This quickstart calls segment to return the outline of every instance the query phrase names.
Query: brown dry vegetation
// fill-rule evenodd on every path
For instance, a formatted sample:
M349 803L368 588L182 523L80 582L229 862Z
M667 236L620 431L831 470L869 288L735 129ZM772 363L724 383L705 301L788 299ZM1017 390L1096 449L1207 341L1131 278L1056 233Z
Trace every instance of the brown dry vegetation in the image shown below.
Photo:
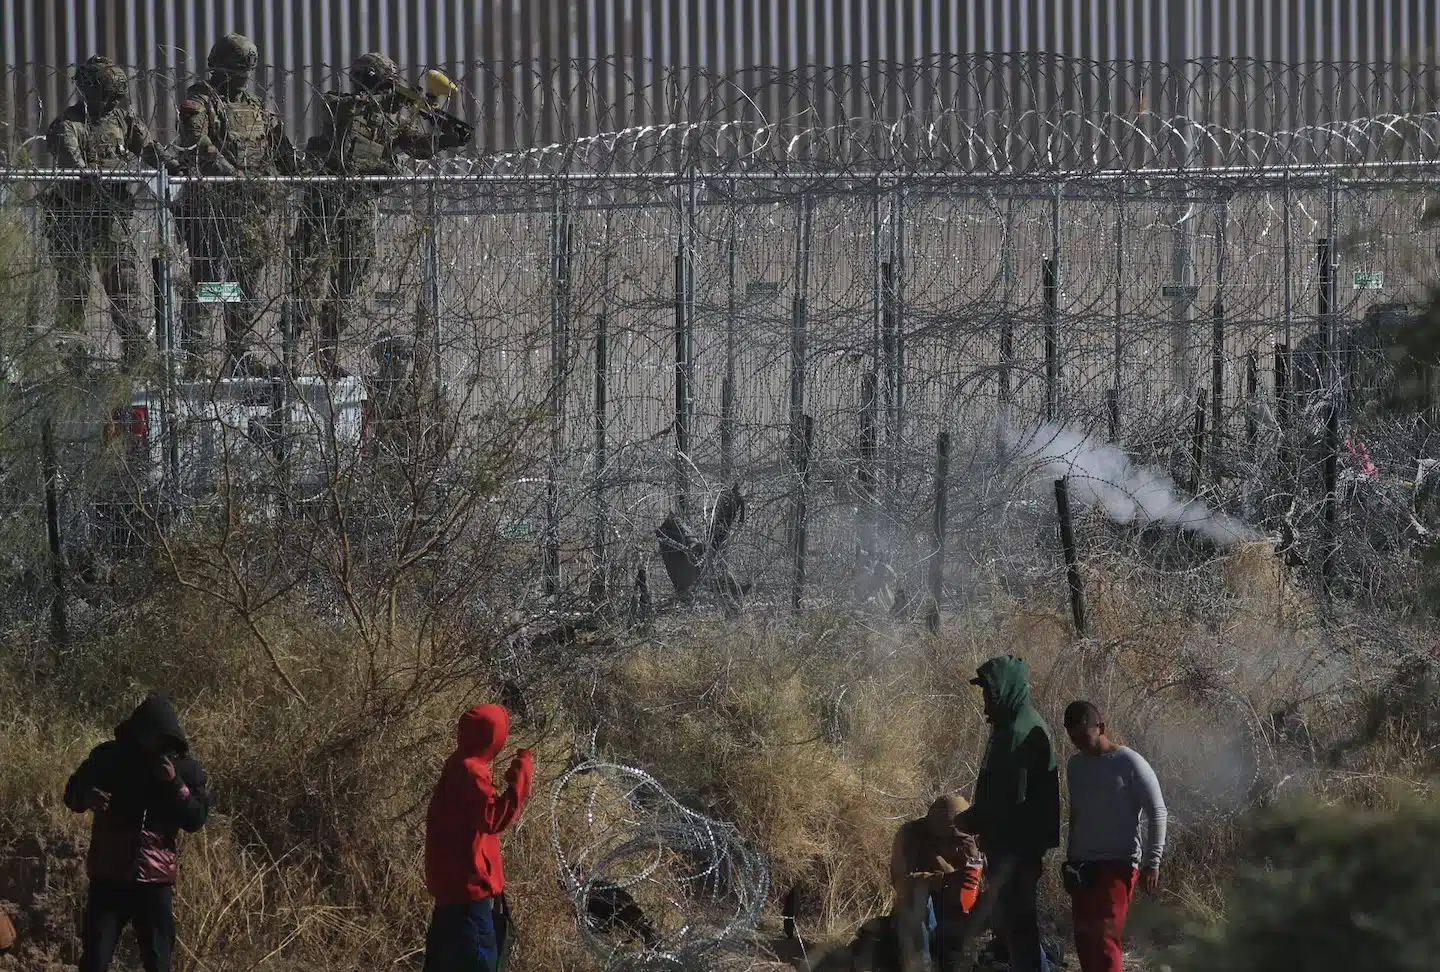
M980 659L1012 651L1029 660L1042 709L1054 727L1067 700L1087 695L1105 706L1118 733L1150 753L1176 805L1176 832L1162 901L1192 916L1219 917L1242 810L1279 792L1312 791L1326 800L1380 806L1419 788L1433 767L1436 718L1419 652L1399 671L1353 626L1321 623L1319 610L1268 555L1244 549L1194 571L1185 583L1214 588L1217 613L1166 612L1164 593L1106 562L1089 565L1097 637L1076 645L1060 609L1033 610L993 593L987 614L948 619L942 635L816 613L797 623L678 621L544 673L530 684L531 718L517 727L513 744L535 746L540 768L535 803L507 840L507 865L524 937L519 970L585 968L568 899L559 890L548 816L553 785L580 747L649 771L688 805L735 824L772 865L774 894L803 878L812 891L800 925L818 940L842 940L859 921L886 908L885 859L895 825L942 789L970 790L984 730L969 678ZM15 915L26 946L6 967L31 970L73 960L87 820L64 811L59 798L67 774L148 687L172 694L212 781L216 804L209 826L185 843L179 898L180 969L196 970L417 968L428 905L419 874L424 805L459 711L500 689L484 633L472 634L473 656L440 649L403 628L377 643L308 619L299 605L277 605L265 631L304 700L280 684L254 636L193 590L153 595L103 632L59 653L26 644L9 645L0 697L0 896ZM1305 720L1308 742L1262 732L1262 714L1291 707ZM1434 636L1419 629L1403 634L1420 649ZM561 829L582 826L562 807ZM1059 913L1059 891L1049 886L1046 901Z

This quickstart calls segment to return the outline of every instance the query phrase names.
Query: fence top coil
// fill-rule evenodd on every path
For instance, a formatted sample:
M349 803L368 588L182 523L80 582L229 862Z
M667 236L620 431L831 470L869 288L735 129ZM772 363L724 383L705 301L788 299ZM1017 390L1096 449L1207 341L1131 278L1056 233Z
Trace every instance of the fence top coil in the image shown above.
M1227 169L1236 175L1286 168L1428 166L1440 159L1440 79L1429 65L1347 63L1280 64L1246 59L1203 59L1170 64L1135 61L1098 62L1041 54L975 54L792 70L750 69L719 73L621 58L472 65L454 77L459 89L449 108L477 127L477 139L467 154L438 163L438 171L464 176L636 176L669 172L743 177L759 174L805 180L887 176L894 179L960 174L997 178ZM68 67L27 65L9 69L0 92L0 149L11 164L33 162L47 124L73 95ZM341 73L262 65L256 86L275 101L297 146L321 127L325 90L350 86ZM132 76L131 91L139 115L165 136L174 130L176 95L195 79L184 72L156 70Z

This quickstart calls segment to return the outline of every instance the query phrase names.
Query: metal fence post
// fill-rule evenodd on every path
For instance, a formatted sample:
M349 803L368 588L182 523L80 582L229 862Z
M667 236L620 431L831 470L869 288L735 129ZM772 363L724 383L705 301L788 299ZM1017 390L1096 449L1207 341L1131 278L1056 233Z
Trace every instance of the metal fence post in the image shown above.
M951 439L949 431L942 431L937 437L932 529L934 547L930 565L930 584L932 605L931 622L931 632L939 632L939 614L943 593L944 562L947 519L948 479Z
M721 474L726 483L730 483L734 472L735 451L737 337L736 240L733 211L727 242L727 307L725 345L725 371L722 387L720 430Z
M1258 400L1259 396L1259 363L1257 351L1251 350L1246 353L1246 396L1247 404L1253 406L1247 409L1246 430L1246 443L1252 447L1258 440L1258 426L1253 407Z
M884 393L887 433L887 479L893 480L893 470L898 443L896 431L896 417L898 410L897 388L898 382L898 341L894 303L894 277L893 264L887 259L880 264L881 310L881 356L883 360Z
M801 418L799 452L797 457L798 475L798 487L793 530L794 544L794 566L792 596L792 609L797 615L801 612L806 581L808 546L808 493L810 482L810 464L813 448L813 418L805 413Z
M1051 200L1051 254L1044 278L1046 321L1046 369L1047 373L1046 400L1047 421L1057 421L1060 413L1060 370L1059 278L1061 262L1061 213L1064 184L1057 182L1053 188Z
M175 236L171 209L173 185L166 169L158 170L154 189L157 200L157 254L152 260L152 275L155 292L156 337L164 376L164 386L161 398L161 416L166 449L167 475L172 494L177 496L181 492L176 377L178 364L176 355L174 290L172 273Z
M1223 197L1216 205L1216 245L1217 249L1215 278L1216 284L1212 318L1211 428L1210 463L1213 476L1218 480L1221 474L1222 452L1224 433L1223 415L1225 370L1225 311L1224 307L1225 253L1227 234L1227 203Z
M605 473L607 462L608 400L608 315L603 312L596 319L594 409L593 420L594 442L593 486L595 497L595 513L594 552L596 567L593 589L594 600L604 600L607 584L607 549L608 513L605 494Z
M1171 314L1172 320L1171 332L1172 380L1177 394L1184 395L1189 393L1194 383L1194 371L1190 356L1190 317L1193 303L1194 263L1192 232L1190 226L1191 210L1189 205L1182 201L1173 208L1173 230L1171 260L1171 281L1178 288L1172 300Z
M1188 491L1192 494L1198 494L1203 484L1204 452L1206 416L1206 391L1201 387L1196 393L1192 435L1191 476Z
M1047 422L1055 422L1058 418L1060 409L1059 394L1060 369L1059 352L1058 278L1059 270L1058 260L1048 257L1042 264L1042 287L1045 351L1045 417Z
M791 450L792 461L798 465L803 448L807 342L807 303L806 296L807 276L805 267L809 228L808 198L802 195L799 202L797 221L795 287L792 299L791 330L790 410Z
M1335 256L1335 189L1333 179L1329 189L1329 236L1319 241L1317 248L1320 281L1318 310L1323 352L1322 366L1323 372L1319 392L1325 399L1325 426L1322 467L1323 489L1322 513L1324 549L1321 566L1322 584L1327 595L1331 588L1337 551L1336 534L1339 433L1338 425L1339 409L1338 399L1339 383L1335 345L1337 338L1335 322L1337 299Z
M894 487L898 493L902 484L904 469L904 438L906 422L906 364L904 315L905 311L905 194L903 189L898 189L895 198L894 252L892 257L893 277L892 281L893 325L895 357L895 450Z
M440 322L440 270L437 184L432 181L427 190L423 294L426 310L425 318L429 328L432 388L430 393L437 402L442 398L444 389L443 347Z
M1123 188L1117 192L1117 209L1115 221L1115 246L1114 251L1115 273L1113 356L1113 379L1107 402L1109 437L1111 441L1118 441L1120 434L1120 394L1124 357L1123 323L1124 319L1124 229L1125 199Z
M998 417L996 435L997 462L1004 464L1006 457L1006 425L1014 420L1013 408L1014 328L1014 304L1013 239L1013 199L1007 196L1005 218L1002 235L1002 282L1004 294L999 331L999 354L997 382Z
M687 260L682 246L674 261L675 286L674 301L674 335L675 347L674 370L674 412L676 499L677 510L683 519L689 512L689 473L688 468L690 444L690 361L689 330L687 318Z
M563 212L558 187L552 201L551 236L551 375L550 455L546 487L546 515L544 561L545 592L552 597L560 592L559 494L559 468L562 453L566 396L566 368L569 325L569 266L571 231L569 215Z
M1287 171L1282 188L1282 222L1283 306L1283 340L1276 348L1276 386L1275 390L1277 421L1283 433L1290 426L1289 353L1292 344L1293 301L1292 224L1291 209L1292 205L1291 190Z
M1068 476L1054 480L1054 486L1059 533L1067 571L1067 579L1073 620L1078 636L1084 638L1088 633L1088 618L1084 594L1083 581L1079 566L1078 553L1074 537L1072 517L1068 499Z

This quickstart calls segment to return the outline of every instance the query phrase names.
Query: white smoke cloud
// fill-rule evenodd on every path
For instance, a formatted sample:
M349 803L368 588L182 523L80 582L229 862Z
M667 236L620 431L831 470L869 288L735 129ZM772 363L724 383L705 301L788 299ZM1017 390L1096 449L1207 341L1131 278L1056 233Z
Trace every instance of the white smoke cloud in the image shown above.
M1243 522L1208 507L1201 500L1181 498L1171 477L1157 470L1137 465L1120 448L1058 423L1045 423L1026 432L1007 427L1006 437L1014 460L1031 466L1035 474L1054 479L1068 476L1070 497L1079 504L1102 508L1112 519L1121 524L1164 522L1195 532L1222 546L1259 539L1259 534Z

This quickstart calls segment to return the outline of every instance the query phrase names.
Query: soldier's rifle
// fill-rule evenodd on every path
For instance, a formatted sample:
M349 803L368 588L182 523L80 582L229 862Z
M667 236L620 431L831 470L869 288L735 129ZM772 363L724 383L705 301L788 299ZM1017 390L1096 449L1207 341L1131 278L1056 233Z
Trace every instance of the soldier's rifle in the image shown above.
M475 133L473 127L457 116L447 111L442 107L456 89L455 85L444 73L433 69L426 72L419 86L397 79L394 84L395 91L416 106L422 115L437 125L442 131L456 140L458 144L468 143Z

